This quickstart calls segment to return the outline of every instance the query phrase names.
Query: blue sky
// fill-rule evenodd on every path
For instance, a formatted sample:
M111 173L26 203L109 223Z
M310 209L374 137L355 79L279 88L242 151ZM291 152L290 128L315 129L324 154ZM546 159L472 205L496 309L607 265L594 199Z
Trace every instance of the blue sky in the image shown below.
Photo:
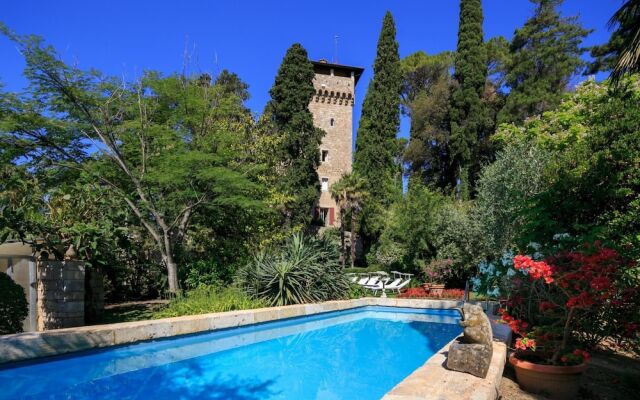
M401 57L422 49L430 54L455 49L458 20L458 0L400 0L392 1L360 0L319 2L306 0L266 1L227 0L205 1L184 0L180 1L68 0L48 1L10 0L3 4L0 20L19 33L41 35L61 53L63 58L84 68L94 67L108 74L134 79L144 70L153 69L168 73L183 70L185 52L190 54L189 68L191 72L208 72L214 74L225 68L235 72L250 85L251 98L247 105L258 114L268 99L268 92L285 51L294 42L302 42L312 59L325 58L332 62L334 56L334 36L339 35L337 62L366 68L357 89L354 119L357 125L361 104L369 80L382 18L386 10L391 10L396 21ZM483 0L485 39L499 35L509 37L532 14L532 4L526 0ZM582 25L595 31L583 42L587 46L604 42L609 38L606 22L621 4L621 0L566 0L561 8L564 15L578 15ZM21 90L26 83L21 75L24 63L12 44L6 38L0 38L0 81L10 90ZM401 136L407 136L407 120L402 123Z

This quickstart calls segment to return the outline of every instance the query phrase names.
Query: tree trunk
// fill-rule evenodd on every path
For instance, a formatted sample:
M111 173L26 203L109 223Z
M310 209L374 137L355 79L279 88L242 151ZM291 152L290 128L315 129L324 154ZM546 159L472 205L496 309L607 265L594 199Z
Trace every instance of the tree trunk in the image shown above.
M352 211L351 222L351 268L354 268L356 252L356 245L357 241L356 234L356 216L354 211Z
M346 261L347 251L346 253L345 232L345 225L344 220L345 214L343 208L341 208L340 211L340 224L341 246L341 265L343 269L344 269Z
M164 249L163 260L167 269L168 277L168 281L169 291L173 294L177 294L179 290L178 276L177 271L177 264L173 256L173 244L171 241L170 233L165 231L163 236L164 242Z
M163 259L167 269L168 277L168 281L169 291L173 294L178 293L179 288L177 272L177 264L171 254L167 255L163 255Z

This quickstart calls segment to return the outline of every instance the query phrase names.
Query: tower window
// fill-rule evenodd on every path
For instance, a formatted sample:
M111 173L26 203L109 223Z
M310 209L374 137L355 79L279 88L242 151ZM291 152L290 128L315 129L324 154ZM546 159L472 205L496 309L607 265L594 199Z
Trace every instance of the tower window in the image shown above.
M324 192L328 191L329 186L329 182L328 178L323 178L325 177L321 178L321 190Z
M335 125L335 121L334 118L331 118L330 121L330 126L334 127L333 126Z
M329 209L327 208L320 208L319 211L319 218L322 223L323 226L327 226L329 221Z
M327 150L322 150L321 153L321 162L325 162L328 161L328 157L329 151Z

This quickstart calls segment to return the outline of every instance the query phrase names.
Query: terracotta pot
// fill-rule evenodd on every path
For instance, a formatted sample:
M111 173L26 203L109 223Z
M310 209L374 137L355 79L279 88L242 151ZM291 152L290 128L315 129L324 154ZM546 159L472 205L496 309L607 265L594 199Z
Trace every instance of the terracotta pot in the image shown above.
M567 400L579 398L577 396L581 377L587 366L585 363L573 366L558 366L537 364L517 358L516 353L512 353L509 357L509 362L515 369L517 380L522 389L532 393L544 393L550 396L551 399L560 400Z
M438 296L442 294L445 288L445 284L429 283L425 283L423 286L428 295L431 295Z

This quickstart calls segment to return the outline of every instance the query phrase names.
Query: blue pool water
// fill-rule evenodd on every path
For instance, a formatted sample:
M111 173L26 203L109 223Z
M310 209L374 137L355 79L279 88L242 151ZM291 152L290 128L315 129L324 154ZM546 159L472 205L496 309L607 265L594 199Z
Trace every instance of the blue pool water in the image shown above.
M461 332L458 312L453 310L429 310L383 307L363 307L355 309L267 323L196 335L136 344L100 351L88 352L0 369L0 399L189 399L238 399L242 400L273 399L379 399L452 339Z

